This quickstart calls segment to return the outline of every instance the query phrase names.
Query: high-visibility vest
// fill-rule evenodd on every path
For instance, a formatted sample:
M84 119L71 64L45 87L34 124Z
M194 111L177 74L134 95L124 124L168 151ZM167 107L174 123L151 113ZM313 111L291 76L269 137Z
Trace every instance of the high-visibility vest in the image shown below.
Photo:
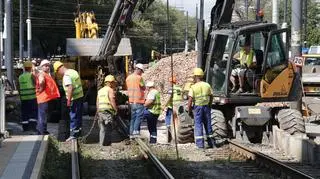
M190 91L191 89L193 92L193 96L194 104L197 106L204 106L209 104L210 100L210 96L212 95L212 91L211 86L207 83L202 81L197 83L196 82L193 86L192 84Z
M47 102L54 99L59 98L60 96L59 90L56 83L50 75L44 72L41 72L41 74L43 74L45 82L45 86L43 91L39 93L38 91L36 94L37 98L37 102L38 104ZM36 84L36 88L39 89L40 87L39 79L37 77Z
M240 52L240 63L241 65L246 64L248 65L246 66L250 66L253 62L253 60L254 52L251 48L249 54L245 54L245 50L242 48ZM243 59L244 55L246 58L247 59Z
M173 93L169 103L168 106L170 108L172 108L172 102L174 106L175 105L181 103L183 100L182 92L182 88L180 86L176 85L174 85L173 88L172 93Z
M115 114L115 111L112 106L110 102L109 96L109 92L112 90L109 86L106 86L102 88L98 91L98 110L99 112L103 112L107 111L113 114Z
M149 110L152 114L159 115L161 112L161 105L160 96L160 92L158 90L154 89L153 89L148 93L155 93L155 99L152 104L152 105L149 109Z
M35 99L36 97L35 87L32 78L32 74L28 72L25 72L19 76L20 95L20 99L23 100L28 100Z
M68 69L68 71L67 69L64 75L69 76L71 78L72 82L73 91L72 94L72 99L70 100L75 100L80 98L84 96L83 93L83 91L80 77L77 71L76 71L72 69ZM63 86L63 87L65 91L67 97L67 88L64 83Z
M126 82L128 92L129 102L132 103L136 103L143 104L144 102L144 91L141 87L142 80L143 80L141 76L140 75L132 74L127 77Z

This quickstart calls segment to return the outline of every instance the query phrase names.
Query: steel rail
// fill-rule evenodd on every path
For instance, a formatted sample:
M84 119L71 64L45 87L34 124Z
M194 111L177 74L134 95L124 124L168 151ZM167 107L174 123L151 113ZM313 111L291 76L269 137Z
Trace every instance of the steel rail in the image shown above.
M287 165L282 162L275 159L259 152L249 148L230 140L228 140L229 145L231 145L231 148L235 148L234 147L243 152L244 152L247 157L252 160L260 161L265 164L269 166L274 166L278 169L281 170L281 173L285 173L285 174L294 178L305 179L303 178L309 179L313 179L315 178L311 176L302 172L303 171L298 170Z
M148 157L148 159L150 159L156 168L164 178L169 179L174 179L174 177L172 175L159 160L152 152L148 146L139 138L135 138L135 140L138 144L140 147L142 151L142 153L146 154ZM121 126L127 131L128 127L127 126L120 117L118 120Z
M79 179L81 178L80 175L79 158L77 157L79 156L78 149L78 143L77 139L72 139L71 142L71 156L72 172L72 179Z

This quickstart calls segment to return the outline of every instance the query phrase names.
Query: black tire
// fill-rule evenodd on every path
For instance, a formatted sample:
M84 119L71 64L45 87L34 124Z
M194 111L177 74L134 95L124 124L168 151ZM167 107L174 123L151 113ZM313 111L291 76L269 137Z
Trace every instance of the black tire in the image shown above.
M191 117L185 112L177 116L175 123L177 142L181 144L190 143L194 141L194 136L193 121ZM173 120L172 123L172 128L171 130L172 138L175 139L173 127Z
M226 120L223 114L220 110L212 109L211 110L211 124L213 131L213 135L214 139L223 139L228 137L228 130Z
M305 133L305 123L303 119L302 115L298 110L292 109L281 109L278 114L278 118L280 129L281 129L287 132L292 135L292 134L301 133Z

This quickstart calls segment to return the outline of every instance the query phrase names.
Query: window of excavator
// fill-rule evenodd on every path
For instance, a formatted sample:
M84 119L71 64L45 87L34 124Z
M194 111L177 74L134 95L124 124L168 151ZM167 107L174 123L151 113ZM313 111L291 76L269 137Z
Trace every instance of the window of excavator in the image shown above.
M270 68L284 64L286 61L285 48L282 39L281 34L277 33L278 34L273 34L271 38L271 42L270 46L268 50L266 66L266 68Z
M215 92L223 92L226 85L225 83L227 64L229 58L229 54L232 49L232 48L234 41L233 37L226 35L224 35L216 34L214 38L214 43L211 52L211 57L209 65L207 78L207 82L211 84L215 94Z

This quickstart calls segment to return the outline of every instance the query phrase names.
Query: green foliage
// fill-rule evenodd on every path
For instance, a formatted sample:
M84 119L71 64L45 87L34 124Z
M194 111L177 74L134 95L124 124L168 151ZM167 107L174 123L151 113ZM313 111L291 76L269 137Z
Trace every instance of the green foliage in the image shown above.
M315 2L314 0L307 0L308 4L307 5L307 44L308 46L315 45L319 45L320 43L320 30L319 26L320 16L320 4ZM288 5L287 18L288 28L291 29L291 20L292 20L291 16L292 10L291 11L292 4L292 0L288 0ZM284 0L281 0L280 5L281 3L279 14L280 12L280 20L283 20L284 18L283 13L284 15L284 8L283 3L284 5Z

